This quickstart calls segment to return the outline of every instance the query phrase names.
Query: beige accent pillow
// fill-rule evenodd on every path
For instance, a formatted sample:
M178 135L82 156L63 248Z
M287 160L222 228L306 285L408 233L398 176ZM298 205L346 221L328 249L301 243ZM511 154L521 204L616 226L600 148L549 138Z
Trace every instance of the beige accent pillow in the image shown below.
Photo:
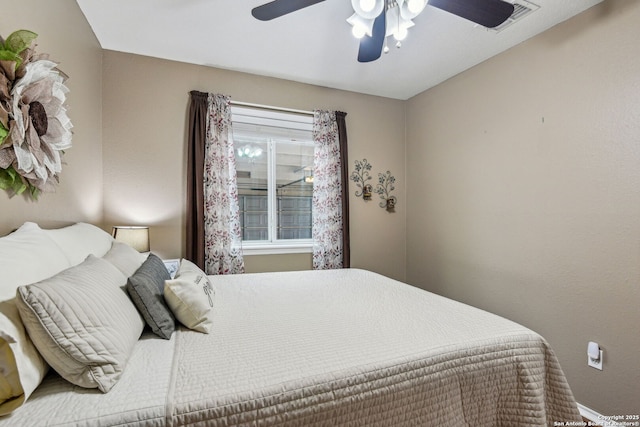
M26 329L34 344L44 358L63 378L76 385L87 388L97 388L103 392L108 392L120 378L130 355L144 327L144 322L124 289L127 279L117 268L105 260L89 255L84 262L43 281L18 288L16 303Z
M48 370L48 366L28 337L21 320L16 306L15 299L0 302L0 373L0 416L7 415L24 403L41 382Z
M142 254L128 245L124 243L116 241L113 241L111 248L103 257L103 259L107 260L116 267L128 278L132 276L144 262L147 258L149 254Z
M213 325L213 311L214 291L210 281L206 274L194 264L183 258L174 279L165 281L164 292L164 298L174 315L184 326L197 331L205 333L209 333Z

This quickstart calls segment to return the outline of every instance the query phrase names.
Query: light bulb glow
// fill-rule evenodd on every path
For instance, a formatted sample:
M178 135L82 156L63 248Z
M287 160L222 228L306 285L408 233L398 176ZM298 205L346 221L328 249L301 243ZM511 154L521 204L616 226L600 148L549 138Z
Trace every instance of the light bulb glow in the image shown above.
M376 0L360 0L360 6L363 11L367 12L371 12L374 8L376 4Z
M424 8L426 4L425 0L408 0L407 5L408 10L413 14L417 14L421 12Z
M355 38L359 39L363 38L366 33L366 29L363 28L363 27L356 25L354 25L352 29L352 33Z
M398 41L402 41L403 40L407 37L408 33L408 31L406 27L401 26L394 34L394 38Z

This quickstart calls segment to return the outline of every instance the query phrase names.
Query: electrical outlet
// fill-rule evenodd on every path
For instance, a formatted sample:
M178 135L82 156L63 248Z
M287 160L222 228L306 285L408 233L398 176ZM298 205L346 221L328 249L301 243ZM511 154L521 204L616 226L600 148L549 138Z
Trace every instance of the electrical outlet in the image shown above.
M603 370L603 350L599 350L599 359L595 360L588 356L588 366L592 367L599 370Z

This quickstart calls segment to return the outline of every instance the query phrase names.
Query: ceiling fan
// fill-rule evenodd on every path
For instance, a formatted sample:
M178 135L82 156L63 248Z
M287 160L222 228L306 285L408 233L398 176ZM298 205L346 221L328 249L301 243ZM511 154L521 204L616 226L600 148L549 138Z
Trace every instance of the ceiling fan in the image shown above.
M358 55L358 62L369 62L377 60L381 55L385 43L385 39L390 32L389 21L406 34L406 29L413 25L412 19L420 13L427 4L451 13L488 28L493 28L501 24L511 16L514 10L514 5L508 2L500 0L352 0L352 4L356 13L348 21L356 28L356 21L364 25ZM266 21L274 19L326 0L274 0L252 9L252 15L259 20ZM398 17L390 20L388 15L393 13ZM400 19L404 20L401 26Z

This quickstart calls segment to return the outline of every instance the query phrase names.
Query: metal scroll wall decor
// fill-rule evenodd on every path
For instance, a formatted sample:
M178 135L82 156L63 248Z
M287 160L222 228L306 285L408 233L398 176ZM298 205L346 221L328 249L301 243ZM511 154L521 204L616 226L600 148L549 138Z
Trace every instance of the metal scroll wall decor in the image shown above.
M382 200L379 204L380 207L384 208L388 211L394 211L395 206L397 201L396 197L391 195L391 192L395 189L394 185L395 181L395 177L391 175L390 171L387 171L386 174L378 173L378 183L374 191L379 195Z
M355 182L359 189L355 193L356 197L361 197L366 201L371 201L373 192L378 194L382 200L379 204L380 207L385 209L390 212L394 212L397 198L390 193L394 190L395 177L388 171L384 174L378 172L378 182L374 188L368 181L372 179L370 172L372 168L371 164L365 159L355 161L355 169L349 178Z
M351 180L355 182L357 186L360 190L355 193L357 197L363 197L364 200L371 200L373 188L371 184L365 183L373 178L368 174L372 167L368 162L366 158L361 161L357 160L355 162L355 169L351 176Z

